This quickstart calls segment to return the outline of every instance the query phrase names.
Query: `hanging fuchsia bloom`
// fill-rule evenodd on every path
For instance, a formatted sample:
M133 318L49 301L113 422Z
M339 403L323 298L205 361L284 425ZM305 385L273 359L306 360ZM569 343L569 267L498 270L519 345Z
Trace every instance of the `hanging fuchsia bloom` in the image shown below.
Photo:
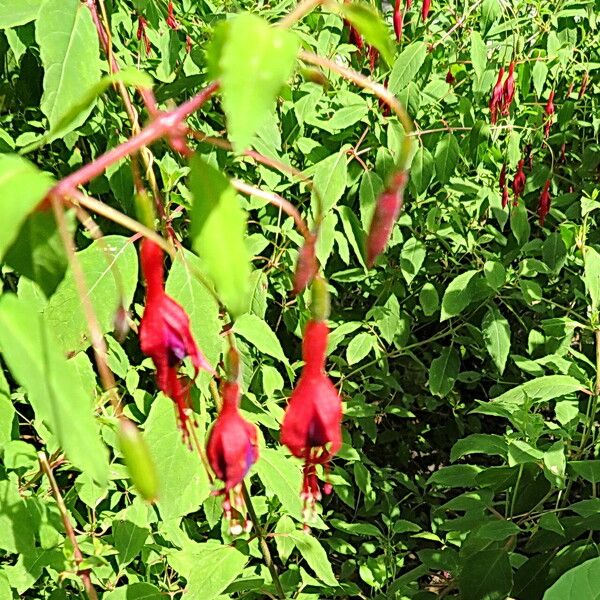
M429 12L430 12L431 4L431 0L423 0L422 9L421 13L423 22L427 20Z
M552 117L555 112L555 107L553 102L555 94L555 90L551 90L548 100L545 106L545 119L544 134L545 138L548 138L550 130L552 123Z
M169 28L175 30L179 29L180 25L176 19L174 13L174 8L172 0L170 0L168 4L168 8L167 9L168 13L167 17L166 22Z
M236 382L226 381L222 387L223 404L218 416L209 434L206 451L209 463L218 478L224 483L224 487L215 494L224 496L223 505L225 516L230 525L230 532L234 535L238 535L244 531L248 532L251 528L251 523L246 517L246 509L243 497L241 484L249 470L258 458L257 430L255 426L244 419L239 412L240 392L240 385Z
M547 215L550 209L551 200L549 191L551 180L547 179L545 183L544 187L540 195L538 203L538 210L539 222L541 226L543 226Z
M400 42L402 37L403 25L404 13L401 7L401 0L395 0L393 15L393 25L396 38L397 42ZM407 7L408 9L408 2Z
M507 164L503 163L500 174L499 179L499 186L502 196L502 208L506 208L508 204L509 200L509 191L506 179L506 165Z
M367 264L370 268L374 263L375 259L384 251L391 235L392 230L402 208L403 202L403 193L409 177L405 171L401 171L394 174L387 188L380 195L377 200L366 243Z
M510 110L510 106L514 98L515 93L515 89L514 72L515 64L513 60L509 66L508 76L505 82L503 87L502 100L502 104L501 113L505 116L509 115Z
M318 264L316 256L316 236L311 233L309 238L305 240L304 244L300 250L294 276L293 290L293 294L296 295L303 291L312 281L318 272Z
M446 75L445 82L453 86L456 82L456 79L454 75L452 73L451 69L449 69Z
M504 68L500 67L497 80L495 85L493 89L489 104L491 115L491 123L495 124L497 120L497 113L498 109L501 104L503 96L503 89Z
M310 320L306 326L303 343L303 357L305 364L297 385L291 395L281 429L281 442L287 446L293 455L304 460L304 479L302 493L304 504L304 519L308 522L314 514L316 502L321 499L321 492L316 473L316 464L322 464L327 472L329 462L341 447L342 441L341 427L342 411L341 400L333 384L325 372L328 326L324 320ZM329 483L322 488L326 495L332 491Z
M370 70L372 72L375 70L379 56L379 51L373 46L369 46L368 51Z
M514 205L517 205L520 197L521 197L525 187L526 181L526 176L523 169L524 167L524 159L520 159L518 163L517 171L513 180L512 187L514 195Z
M146 29L148 22L143 16L139 15L138 17L138 21L137 38L139 41L143 41L145 49L147 56L151 51L151 45L146 33Z
M178 374L178 369L185 357L190 357L197 377L201 368L213 374L213 369L200 351L191 333L189 319L184 309L165 292L164 285L163 251L155 242L145 238L141 244L141 265L146 284L146 305L140 325L139 335L142 352L152 358L157 371L157 384L159 389L176 403L180 428L187 442L187 390L189 386L184 385Z

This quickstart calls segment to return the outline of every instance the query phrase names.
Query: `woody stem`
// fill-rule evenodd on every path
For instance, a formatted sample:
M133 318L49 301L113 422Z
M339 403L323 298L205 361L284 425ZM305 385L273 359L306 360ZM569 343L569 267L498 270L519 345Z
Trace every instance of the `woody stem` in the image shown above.
M285 594L275 565L272 558L266 539L266 537L252 503L252 501L245 482L242 482L242 492L248 511L249 516L257 535L259 542L259 546L265 563L270 573L279 598L285 599Z
M51 489L59 510L65 531L72 545L74 558L78 569L78 574L82 581L87 594L90 600L98 600L97 593L92 583L89 569L79 570L79 566L83 561L83 556L78 544L73 527L70 520L66 506L53 474L52 469L44 452L38 452L38 459L42 470L48 479Z

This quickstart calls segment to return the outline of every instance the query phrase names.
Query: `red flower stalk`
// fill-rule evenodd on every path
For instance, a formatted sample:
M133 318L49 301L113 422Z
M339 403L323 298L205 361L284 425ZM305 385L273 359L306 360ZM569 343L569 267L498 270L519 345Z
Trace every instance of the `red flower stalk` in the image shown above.
M304 519L308 522L315 512L315 503L321 499L320 487L316 474L316 464L322 464L327 474L329 462L341 447L342 441L341 427L342 411L341 400L333 384L325 372L328 326L324 320L310 320L306 326L303 343L303 357L305 364L297 384L291 395L281 429L281 442L287 446L293 455L304 460L304 479L301 497L304 502ZM325 494L331 493L331 485L327 483L323 488Z
M524 159L520 159L518 163L517 171L513 180L512 187L514 195L514 204L517 205L518 201L522 194L524 190L526 182L526 176L523 169L524 167Z
M547 215L550 209L551 200L549 190L551 180L547 179L545 183L544 187L540 195L538 203L538 210L539 222L541 226L543 226Z
M379 51L373 46L369 46L368 50L369 62L371 73L375 70L379 56Z
M589 82L589 76L587 72L583 74L583 76L580 89L578 95L578 99L581 99L585 93Z
M501 104L503 96L503 86L502 82L504 77L504 68L501 66L498 75L497 81L493 89L489 104L491 115L491 123L495 124L497 120L497 112L498 108Z
M375 259L383 252L389 240L392 230L401 210L403 203L403 197L404 189L408 180L408 175L405 171L401 171L394 174L389 185L381 194L378 198L366 242L367 264L370 268L374 263Z
M168 15L166 20L167 26L173 30L179 29L180 25L176 19L174 13L174 8L172 0L170 0L168 4Z
M142 271L147 285L145 310L140 325L139 335L142 352L152 358L157 371L157 384L159 389L176 403L180 428L187 442L187 386L183 385L177 371L185 357L190 356L197 377L201 368L213 374L214 371L200 351L190 331L189 317L183 308L164 291L163 250L154 242L145 238L141 244L141 261Z
M506 165L507 164L503 163L500 174L499 179L499 186L502 196L502 208L506 208L508 204L509 200L509 193L508 186L506 180Z
M401 9L401 0L395 0L393 15L393 25L396 38L397 42L400 42L402 37L404 13ZM407 2L407 9L408 7L408 0Z
M138 20L137 39L143 42L145 47L146 55L150 54L151 50L151 45L146 33L146 29L148 22L142 15L138 15Z
M316 257L316 243L317 239L315 235L311 234L309 238L305 240L304 244L300 250L294 276L293 290L292 294L296 295L303 291L312 281L318 272L318 263Z
M251 467L258 459L257 431L255 426L244 419L239 412L240 388L237 382L225 381L222 387L223 404L209 435L206 450L208 461L216 475L224 484L223 488L212 493L224 496L223 505L225 516L230 525L230 532L234 535L238 535L244 531L248 532L251 528L251 523L246 517L246 508L242 493L242 482ZM237 514L242 515L243 521L237 518Z
M545 106L545 113L546 119L544 129L544 134L545 138L548 138L550 130L552 123L552 116L555 112L555 107L553 102L555 94L555 90L551 90L548 100Z
M423 22L427 20L429 12L430 12L431 4L431 0L423 0L422 9L421 13Z
M508 76L504 84L503 88L502 103L502 107L501 111L504 116L508 115L510 111L510 106L514 98L515 92L514 70L515 64L513 60L509 66L509 71Z

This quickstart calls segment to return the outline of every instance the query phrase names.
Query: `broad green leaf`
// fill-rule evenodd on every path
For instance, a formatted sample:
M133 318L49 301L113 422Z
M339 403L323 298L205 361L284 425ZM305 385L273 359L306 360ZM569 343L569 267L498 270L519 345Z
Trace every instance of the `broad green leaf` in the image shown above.
M340 4L339 8L345 18L355 27L369 45L374 46L380 53L387 64L391 66L393 61L394 53L394 46L391 40L388 27L379 13L370 6L366 4L352 3L354 4Z
M482 331L486 347L500 374L504 372L507 358L510 351L511 337L511 332L509 323L502 315L496 307L491 307L486 313L482 322Z
M493 402L498 402L504 404L515 404L519 405L524 404L527 400L535 403L549 401L584 389L583 385L576 379L570 376L564 375L550 375L537 378L515 387L501 395L492 399Z
M56 128L61 121L80 101L83 94L101 79L101 67L98 35L93 22L90 10L79 0L43 0L36 24L36 39L40 49L40 55L44 71L44 92L41 103L41 109L49 121L50 129ZM83 123L91 111L90 107L69 123L69 128L61 131L62 135L74 129Z
M43 199L52 186L51 178L37 169L33 164L17 155L0 155L0 212L2 216L3 224L0 228L0 259L2 259L10 246L16 240L22 225L29 214Z
M377 199L384 188L383 180L373 171L365 171L362 176L359 191L360 215L360 219L364 230L368 231L371 222ZM411 180L415 172L411 169Z
M395 60L389 79L388 87L391 92L397 95L415 78L422 66L427 55L427 45L422 41L415 41L408 45Z
M74 365L66 360L46 318L28 303L11 294L0 297L0 348L13 376L26 390L37 417L43 421L56 437L70 462L101 485L107 482L108 458L106 449L100 438L97 425L94 419L93 400L84 390Z
M316 165L313 184L316 191L312 195L313 214L318 214L317 208L320 200L322 205L321 207L324 214L334 207L341 198L346 188L348 175L347 170L347 158L345 150L343 149L338 152L331 155Z
M35 538L36 528L30 514L27 500L19 492L19 485L17 479L11 479L0 480L0 496L3 500L0 504L0 549L12 554L24 553L33 549L35 545ZM8 598L12 598L11 594Z
M437 290L434 285L430 283L426 283L421 289L419 296L419 301L423 310L424 315L428 317L433 315L437 310L439 306L439 296Z
M472 64L476 75L480 80L487 67L487 54L486 45L482 38L481 34L477 30L473 30L470 35L471 43L470 53Z
M505 600L509 594L513 583L512 570L507 551L499 549L485 550L473 553L462 563L458 581L461 600Z
M400 256L400 265L402 273L407 283L410 284L421 269L426 255L426 248L422 241L410 237L404 244Z
M362 332L352 338L346 350L346 356L348 364L352 365L357 363L367 356L374 346L376 341L372 334L366 332Z
M294 521L289 516L284 514L279 520L275 529L275 541L278 553L281 560L285 565L294 548L295 544L289 534L290 534L296 531L296 526Z
M512 207L510 215L510 225L512 233L520 246L523 246L529 239L531 230L528 218L527 209L522 201L516 206Z
M541 98L544 89L544 85L548 74L548 68L546 64L546 61L542 59L543 60L536 60L532 70L532 77L536 94Z
M103 600L162 600L163 597L159 589L155 586L151 584L138 582L116 588L110 592L106 592L103 596Z
M249 253L245 243L246 225L246 215L239 205L235 192L224 175L197 156L190 161L191 172L189 184L193 196L192 223L192 242L204 265L207 273L215 287L223 303L234 316L239 316L247 310L249 301L248 297L250 272Z
M459 145L457 139L452 133L447 133L438 143L435 152L435 170L438 180L443 184L447 184L454 173L458 162L459 154Z
M568 461L568 467L569 471L589 482L595 485L600 482L600 460L583 460L579 461Z
M277 337L267 322L248 312L237 319L234 326L234 331L253 345L261 352L269 355L285 363L289 363Z
M123 567L130 563L140 552L144 546L147 538L150 533L149 529L141 526L127 519L115 519L113 522L113 544L118 553L119 561L119 565Z
M210 485L205 468L196 452L191 452L182 441L182 435L177 425L174 402L160 393L154 400L148 417L145 424L144 438L148 445L159 479L160 490L157 504L161 515L164 520L177 518L197 510L210 493Z
M592 246L586 246L584 256L584 281L587 292L591 300L590 304L592 311L597 311L600 305L600 254Z
M0 0L0 29L13 28L28 23L36 18L43 0Z
M329 558L323 547L317 539L311 535L302 531L297 531L290 534L298 550L319 579L328 585L337 587L338 583L333 572Z
M567 254L567 249L563 240L559 232L554 232L546 238L542 249L543 255L543 259L550 269L556 273L561 269L565 262Z
M77 256L83 270L90 299L103 333L113 331L115 314L121 300L126 311L132 302L138 279L138 267L137 254L133 243L125 237L111 235L94 242L82 251L77 252ZM66 275L51 298L43 314L60 341L62 349L66 352L84 350L91 345L87 322L80 301L72 271L68 270Z
M416 190L417 194L421 194L426 191L433 176L434 168L434 160L429 150L423 146L420 146L416 152L411 164L410 181Z
M434 484L443 487L451 488L472 487L475 483L477 474L482 471L481 467L473 465L452 465L441 468L430 476L426 483L429 485Z
M486 283L493 289L496 290L500 289L506 282L506 270L502 263L490 260L485 262L483 270Z
M542 600L600 600L600 557L595 557L565 572L545 593Z
M459 314L470 304L472 297L469 287L474 276L479 272L475 270L469 270L460 274L450 282L445 291L442 302L440 322Z
M429 387L432 394L442 397L446 396L452 389L460 368L460 356L454 348L448 347L443 349L441 355L432 361L429 372Z
M206 288L193 274L201 270L201 260L190 252L183 250L182 260L174 260L166 281L165 291L182 305L189 317L192 334L210 364L216 365L220 357L223 347L223 339L220 334L222 326L219 316L219 306L212 294Z
M278 498L286 512L292 517L298 520L302 518L302 503L300 497L302 485L302 476L301 469L296 460L288 457L280 450L261 448L260 457L255 466L256 471L268 493L274 493Z
M292 74L299 46L298 40L295 34L285 29L272 26L258 16L247 13L242 13L235 16L227 25L224 37L214 49L219 55L216 60L223 97L223 106L227 119L227 125L229 136L236 150L241 152L248 146L254 135L274 108L276 97L283 85Z
M452 463L466 455L474 454L498 455L507 458L508 447L507 443L502 436L493 434L471 434L457 441L453 446L451 450L450 457Z
M9 386L3 371L0 366L0 449L1 451L4 445L12 439L12 434L14 417L16 412L11 399Z

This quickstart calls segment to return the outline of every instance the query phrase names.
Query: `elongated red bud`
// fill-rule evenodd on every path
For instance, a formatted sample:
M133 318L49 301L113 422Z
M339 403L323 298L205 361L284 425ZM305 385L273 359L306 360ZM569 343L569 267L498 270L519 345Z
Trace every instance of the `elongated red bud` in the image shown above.
M585 72L582 78L581 86L578 95L578 99L581 99L585 93L589 82L589 76L587 72Z
M427 20L430 10L431 6L431 0L423 0L422 11L421 11L423 23Z
M543 226L547 215L550 209L551 200L549 191L551 180L547 179L545 183L544 187L540 195L538 203L538 210L539 222L541 226Z
M404 12L401 8L401 0L396 0L393 13L393 25L396 38L397 42L400 42L402 37L403 27ZM408 2L407 7L408 9Z
M173 30L179 29L180 25L176 19L174 13L174 8L172 0L170 0L168 4L168 15L166 20L167 26Z
M491 115L491 123L495 124L497 120L497 112L499 107L502 100L503 92L503 88L504 68L500 67L496 83L493 89L489 104Z
M408 180L408 174L404 171L400 171L393 176L389 186L378 198L369 231L366 243L366 251L367 267L372 267L376 258L384 251L390 237L394 225L399 215L403 205L403 197L404 189Z
M306 239L299 253L294 277L293 294L296 295L303 291L313 280L318 271L318 262L316 256L316 236L310 233L310 237Z
M369 46L368 54L369 58L369 62L371 73L375 70L379 56L379 51L373 46Z
M514 204L516 205L524 190L526 182L526 176L523 169L524 167L524 159L520 159L518 163L517 171L513 180L512 186L514 195Z
M159 486L158 480L158 476L147 445L136 426L126 418L120 419L118 437L120 449L133 484L143 499L149 502L153 502L157 499Z
M124 341L130 329L129 324L129 313L125 308L122 303L120 303L115 314L113 323L115 339L120 342Z
M546 119L544 129L544 134L545 138L549 137L550 130L552 123L552 117L555 112L555 107L553 102L555 94L555 90L551 90L547 102L545 106L545 113Z
M147 21L142 15L138 16L138 20L137 39L143 41L146 53L146 55L150 54L151 50L151 45L146 33Z
M513 60L509 66L509 71L508 76L504 84L502 94L502 109L501 111L504 116L508 115L510 111L510 106L514 98L515 93L515 89L514 72L515 64Z

